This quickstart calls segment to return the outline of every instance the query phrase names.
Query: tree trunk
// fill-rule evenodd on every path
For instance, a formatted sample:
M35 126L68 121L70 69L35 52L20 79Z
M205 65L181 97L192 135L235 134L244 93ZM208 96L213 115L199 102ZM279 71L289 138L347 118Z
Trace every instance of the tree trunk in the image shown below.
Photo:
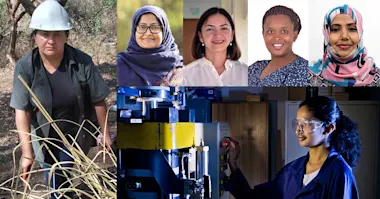
M26 11L31 17L32 15L32 14L34 11L36 7L33 3L33 1L27 0L19 0L19 1L22 5Z
M12 22L11 39L9 49L9 53L8 51L7 57L9 60L13 68L15 66L16 60L16 56L15 51L17 36L17 23L16 21L12 21Z
M58 1L62 6L66 6L65 5L67 2L67 0L58 0Z
M20 2L23 6L28 14L28 15L32 16L32 14L36 8L37 7L33 4L34 0L30 1L32 0L19 0ZM67 0L57 0L57 2L59 2L64 7L67 2Z

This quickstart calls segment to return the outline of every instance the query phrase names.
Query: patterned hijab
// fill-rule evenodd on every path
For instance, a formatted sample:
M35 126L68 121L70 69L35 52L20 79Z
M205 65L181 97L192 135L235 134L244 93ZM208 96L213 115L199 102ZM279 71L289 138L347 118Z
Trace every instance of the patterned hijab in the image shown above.
M145 6L136 11L132 20L132 33L128 45L127 51L119 53L117 59L117 72L118 86L135 86L158 85L163 81L174 68L183 66L183 58L181 56L174 38L172 34L167 16L161 8L148 5L150 6ZM137 42L135 36L136 28L142 15L146 14L151 13L155 15L162 27L163 39L161 45L153 49L145 49L140 47Z
M376 66L372 57L369 57L366 49L363 43L363 23L361 14L355 9L347 5L343 5L330 10L325 16L323 29L324 37L324 57L316 63L308 68L315 74L321 76L333 84L340 86L365 86L371 84L374 80L376 72ZM334 50L329 42L330 29L333 19L340 14L347 14L352 17L356 25L359 36L359 42L357 48L352 51L347 57L340 57L335 50Z

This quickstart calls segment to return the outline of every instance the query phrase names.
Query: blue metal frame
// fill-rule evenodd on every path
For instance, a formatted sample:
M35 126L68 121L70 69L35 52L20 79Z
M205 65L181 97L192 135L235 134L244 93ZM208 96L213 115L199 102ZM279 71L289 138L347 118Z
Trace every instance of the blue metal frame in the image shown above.
M157 150L152 150L122 149L118 149L122 151L121 152L121 160L119 160L118 177L118 197L122 198L136 196L136 194L142 196L142 192L138 190L132 191L127 191L122 183L127 181L131 179L145 178L150 177L156 181L161 190L156 192L158 196L162 193L165 197L174 194L178 194L183 195L184 193L185 180L180 178L180 174L175 174L172 168L179 167L181 159L173 153L164 152ZM151 196L152 196L152 192L143 192Z

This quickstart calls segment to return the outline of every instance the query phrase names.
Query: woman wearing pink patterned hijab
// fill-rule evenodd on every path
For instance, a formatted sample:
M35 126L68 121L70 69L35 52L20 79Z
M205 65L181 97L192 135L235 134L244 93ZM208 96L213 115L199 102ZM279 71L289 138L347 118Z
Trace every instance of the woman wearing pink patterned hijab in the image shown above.
M367 50L364 46L363 41L363 23L361 14L354 8L347 5L343 5L330 10L325 17L323 30L324 36L324 52L323 59L318 60L318 62L310 66L310 86L320 86L335 85L344 87L353 86L376 86L376 84L380 84L380 71L377 67L372 57L369 56Z

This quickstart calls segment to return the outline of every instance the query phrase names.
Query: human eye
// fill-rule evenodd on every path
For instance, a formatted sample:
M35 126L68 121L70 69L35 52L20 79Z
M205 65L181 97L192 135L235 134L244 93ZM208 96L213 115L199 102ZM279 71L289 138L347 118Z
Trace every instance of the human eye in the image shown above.
M311 121L304 121L304 125L310 127L311 125L312 127L314 123Z
M155 31L160 30L161 27L158 25L154 25L151 27L153 31L154 29Z
M287 34L289 32L286 30L282 30L281 33L283 34Z
M292 121L292 126L295 131L300 125L301 125L299 121L295 119L295 120Z
M223 28L222 26L222 31L229 31L230 30L229 27L224 26Z
M146 29L148 27L145 25L138 25L138 28L142 29Z
M56 32L55 31L54 36L63 36L64 34L64 32Z
M49 36L49 32L45 31L41 31L40 34L45 37Z
M332 32L339 32L341 30L337 27L331 27L330 30Z
M349 30L351 32L357 32L357 28L355 27L350 27Z
M214 31L214 28L209 27L207 28L206 29L207 32Z

